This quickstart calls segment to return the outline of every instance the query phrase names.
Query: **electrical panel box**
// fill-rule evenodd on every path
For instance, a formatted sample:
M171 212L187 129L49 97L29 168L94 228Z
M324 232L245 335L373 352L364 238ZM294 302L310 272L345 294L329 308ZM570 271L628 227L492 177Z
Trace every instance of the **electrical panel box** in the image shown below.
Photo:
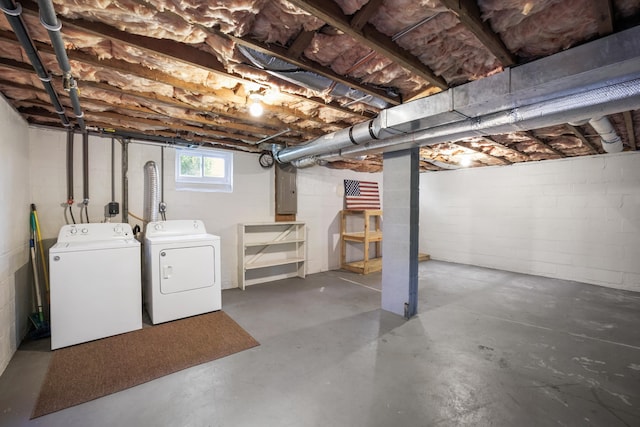
M116 202L109 202L105 207L105 217L113 217L119 214L119 204Z
M276 170L275 176L276 182L276 214L297 214L297 200L296 177L296 168L289 164L278 164Z

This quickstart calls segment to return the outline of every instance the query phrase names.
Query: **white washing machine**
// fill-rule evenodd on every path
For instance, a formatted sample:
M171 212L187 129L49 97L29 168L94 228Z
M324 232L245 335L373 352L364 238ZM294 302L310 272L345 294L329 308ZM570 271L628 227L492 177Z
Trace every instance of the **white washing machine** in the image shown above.
M144 298L147 311L153 324L165 322L221 309L220 237L207 234L203 221L198 220L173 220L147 223L144 242L145 276Z
M142 328L142 306L140 244L134 237L131 228L128 224L112 223L91 223L63 226L59 233L58 241L49 251L50 280L51 350L136 330Z

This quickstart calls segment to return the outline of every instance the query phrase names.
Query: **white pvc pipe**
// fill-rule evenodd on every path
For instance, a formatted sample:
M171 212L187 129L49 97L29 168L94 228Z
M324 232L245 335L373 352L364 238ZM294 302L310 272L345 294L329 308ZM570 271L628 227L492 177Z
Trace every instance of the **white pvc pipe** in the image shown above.
M623 151L623 144L620 137L617 134L613 126L607 117L601 117L597 118L593 118L588 122L601 137L602 146L605 152L610 153L618 153Z

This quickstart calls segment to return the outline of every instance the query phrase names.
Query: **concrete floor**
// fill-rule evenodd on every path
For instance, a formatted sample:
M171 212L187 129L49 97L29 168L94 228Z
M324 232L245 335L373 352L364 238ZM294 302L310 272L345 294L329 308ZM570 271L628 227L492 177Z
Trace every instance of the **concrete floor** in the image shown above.
M30 421L29 417L50 359L47 340L23 344L0 379L0 426L40 425L45 426L416 426L640 426L640 294L578 283L429 260L420 264L419 315L408 321L380 310L380 273L365 276L336 271L252 286L245 291L231 290L223 291L223 309L261 343L259 347L179 372L109 396Z

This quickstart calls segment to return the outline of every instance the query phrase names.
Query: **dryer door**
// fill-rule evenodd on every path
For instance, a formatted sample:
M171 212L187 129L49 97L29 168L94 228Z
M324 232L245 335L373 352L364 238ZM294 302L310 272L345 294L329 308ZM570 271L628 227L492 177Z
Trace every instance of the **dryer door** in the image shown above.
M192 247L163 249L159 253L160 293L167 294L214 286L215 280L214 259L214 247L209 245Z

